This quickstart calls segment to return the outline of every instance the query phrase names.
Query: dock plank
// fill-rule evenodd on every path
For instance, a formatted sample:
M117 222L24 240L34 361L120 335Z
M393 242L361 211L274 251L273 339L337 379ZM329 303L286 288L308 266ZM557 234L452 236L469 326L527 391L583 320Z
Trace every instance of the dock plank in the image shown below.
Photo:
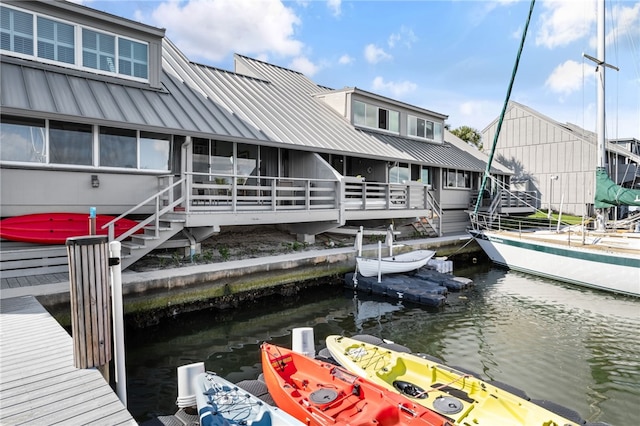
M97 369L78 369L74 367L72 338L32 296L0 300L0 424L23 424L27 425L60 424L137 425L135 421Z

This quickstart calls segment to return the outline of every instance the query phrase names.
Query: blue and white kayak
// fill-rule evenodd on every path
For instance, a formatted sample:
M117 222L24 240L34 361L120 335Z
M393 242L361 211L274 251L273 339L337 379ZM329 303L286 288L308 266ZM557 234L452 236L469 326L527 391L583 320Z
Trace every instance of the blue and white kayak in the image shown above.
M263 401L256 396L212 372L205 372L197 376L194 384L197 408L201 426L228 426L232 425L253 426L303 426L301 422L284 411Z

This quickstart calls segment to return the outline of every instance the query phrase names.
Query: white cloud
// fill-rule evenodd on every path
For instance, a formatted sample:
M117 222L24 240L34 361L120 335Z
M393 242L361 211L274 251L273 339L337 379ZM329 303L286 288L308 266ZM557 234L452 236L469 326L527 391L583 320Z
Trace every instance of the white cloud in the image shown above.
M412 29L402 26L398 32L390 35L388 39L387 43L390 48L395 48L396 44L400 42L408 48L411 48L412 44L418 40L417 36L415 34Z
M374 64L384 60L388 60L392 59L392 56L384 51L383 49L379 47L374 44L368 44L364 50L364 55L367 62Z
M338 60L339 64L343 64L343 65L352 63L353 61L354 63L354 58L347 54L343 54Z
M615 42L620 43L624 43L625 39L630 41L631 47L633 49L638 49L638 41L640 38L640 1L631 7L624 7L624 3L617 3L615 7L612 10L613 20L616 24L615 28L612 28L607 31L606 42L609 45Z
M301 53L304 44L295 38L295 27L301 24L300 18L289 8L285 7L280 0L190 0L186 2L171 1L161 3L152 13L151 18L156 25L168 29L167 35L188 56L194 56L214 61L218 61L235 52L243 54L263 57L268 53L283 56L295 56Z
M409 81L393 82L385 82L383 78L379 76L373 79L372 86L373 90L390 94L393 98L399 98L403 96L416 90L417 86L415 83Z
M583 1L567 0L545 0L542 5L543 11L540 17L541 25L535 39L536 45L540 45L551 49L556 47L568 45L572 42L585 37L591 34L591 26L595 19L594 0Z
M595 74L593 71L593 67L585 63L580 63L572 60L568 60L555 68L545 82L545 86L549 88L553 92L565 96L582 89L584 80L594 78Z
M461 126L466 125L480 131L498 117L501 109L501 106L494 101L482 100L467 100L459 103L457 107L457 113L454 117L456 122L455 127L452 123L452 128L456 128Z
M290 63L288 67L293 70L300 72L306 76L311 77L319 71L321 67L315 64L305 57L301 56L302 57L297 57L293 59Z
M341 0L327 0L327 5L330 10L331 10L333 15L337 17L341 15Z

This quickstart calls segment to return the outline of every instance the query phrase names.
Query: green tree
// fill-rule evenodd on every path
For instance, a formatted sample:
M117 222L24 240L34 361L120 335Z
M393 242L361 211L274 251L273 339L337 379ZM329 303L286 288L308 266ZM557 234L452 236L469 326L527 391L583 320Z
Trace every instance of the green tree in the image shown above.
M480 133L477 129L467 126L461 126L451 131L451 133L455 135L459 138L472 145L476 147L481 151L483 147Z

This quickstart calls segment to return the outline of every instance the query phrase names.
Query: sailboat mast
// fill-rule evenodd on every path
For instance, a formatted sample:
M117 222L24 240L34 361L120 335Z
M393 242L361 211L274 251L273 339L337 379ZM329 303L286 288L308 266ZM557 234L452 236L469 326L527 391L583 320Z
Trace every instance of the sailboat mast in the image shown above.
M602 168L606 168L606 163L605 122L605 75L606 71L605 34L605 7L604 0L597 1L597 49L596 53L599 65L597 67L597 120L596 124L597 142L597 159L598 157L597 167Z

